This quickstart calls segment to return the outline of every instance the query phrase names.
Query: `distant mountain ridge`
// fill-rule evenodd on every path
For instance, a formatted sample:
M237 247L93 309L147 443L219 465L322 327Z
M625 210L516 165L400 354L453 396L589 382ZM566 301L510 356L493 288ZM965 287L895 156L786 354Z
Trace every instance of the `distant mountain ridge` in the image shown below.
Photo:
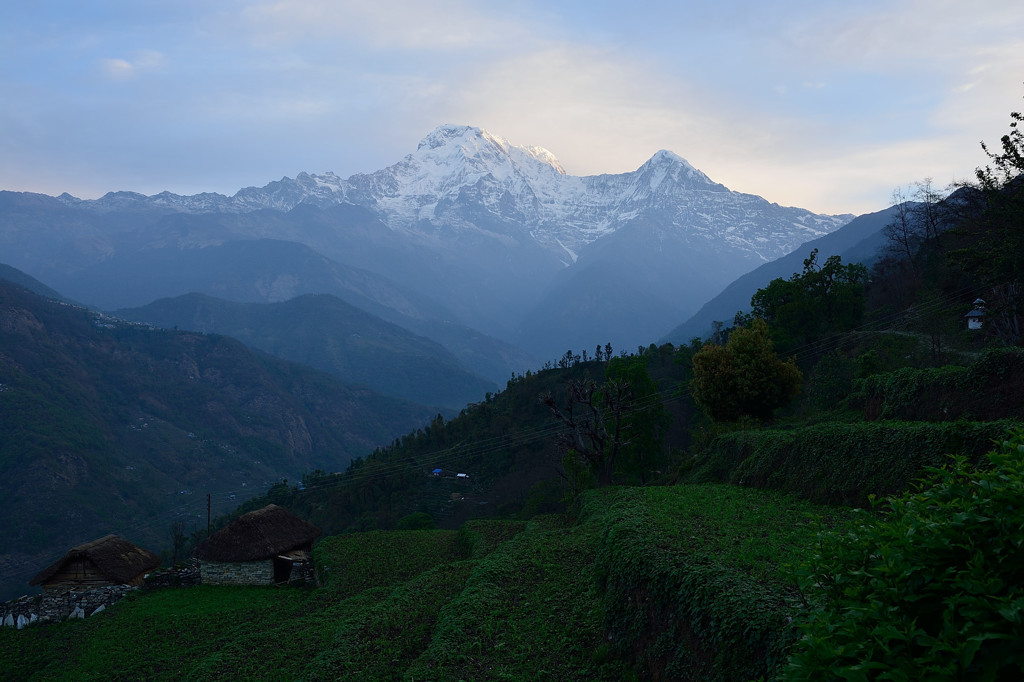
M661 150L633 172L580 177L567 174L552 153L537 147L520 147L477 127L444 125L427 134L414 152L389 167L343 179L334 174L301 174L259 187L242 188L232 197L209 193L185 197L165 192L151 197L118 191L95 200L0 193L0 249L12 255L8 262L75 298L103 308L132 307L191 292L235 299L213 287L214 265L195 271L209 249L225 248L231 241L271 239L298 243L337 264L385 279L358 294L416 321L459 325L522 348L528 356L552 359L571 347L578 349L611 342L615 347L645 345L688 316L735 278L847 223L853 216L820 215L727 189L672 152ZM342 294L310 279L315 272L274 274L277 257L264 258L258 301L285 300L285 292ZM406 292L400 297L381 293L388 287ZM123 286L126 276L137 280L137 286ZM411 291L421 300L409 307ZM390 320L379 308L370 311Z
M750 312L752 295L776 278L786 279L803 271L803 262L814 249L818 249L818 262L822 263L831 256L839 255L843 263L860 263L870 266L878 259L886 242L883 229L895 219L896 207L890 207L884 210L860 216L834 232L806 243L787 255L765 264L738 278L705 304L697 313L667 334L662 340L683 346L696 336L705 337L711 332L713 322L718 321L730 325L737 311Z
M230 197L213 193L184 196L166 192L151 196L128 192L112 192L97 200L81 200L64 193L59 199L67 205L105 211L145 207L190 212L248 212L260 210L289 211L303 203L325 208L344 203L367 207L390 228L414 232L422 220L462 228L459 207L469 203L481 206L492 216L517 225L544 246L575 260L577 250L631 221L652 205L672 205L685 219L703 218L706 224L694 228L702 232L711 227L711 218L730 210L735 221L723 236L731 245L747 249L767 261L788 252L785 248L829 232L852 219L852 215L828 216L800 209L780 207L754 195L737 193L714 181L673 152L660 150L635 171L614 175L568 176L555 156L541 147L520 147L477 127L443 125L431 132L419 144L416 152L384 169L343 179L331 172L318 175L304 172L260 187L246 187ZM749 214L774 206L770 239L755 230Z

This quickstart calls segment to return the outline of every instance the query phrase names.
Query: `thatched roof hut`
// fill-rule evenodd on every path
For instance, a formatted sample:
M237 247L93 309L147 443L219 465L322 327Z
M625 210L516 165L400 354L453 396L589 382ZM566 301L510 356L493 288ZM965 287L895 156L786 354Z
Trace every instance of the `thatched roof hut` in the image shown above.
M40 585L46 590L78 589L111 585L141 585L145 574L161 565L160 558L154 553L139 547L116 535L112 534L73 548L60 559L39 573L30 581L30 585Z
M246 513L201 543L193 553L199 559L203 583L255 584L288 581L293 563L308 561L313 541L322 534L320 530L279 506L272 504L261 509Z

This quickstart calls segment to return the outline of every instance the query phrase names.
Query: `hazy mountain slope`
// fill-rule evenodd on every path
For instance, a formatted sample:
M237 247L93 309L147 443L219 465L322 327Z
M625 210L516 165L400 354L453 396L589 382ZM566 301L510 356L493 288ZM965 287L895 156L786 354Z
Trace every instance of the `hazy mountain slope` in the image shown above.
M205 492L213 493L214 509L225 510L238 504L228 493L242 497L284 477L293 479L315 468L339 471L352 459L425 423L434 411L403 401L385 398L369 390L348 388L333 377L256 352L227 337L158 330L121 322L81 308L42 298L8 282L0 282L0 471L5 503L0 514L0 597L24 590L30 577L70 547L111 532L126 533L132 540L159 550L168 544L167 530L173 518L185 518L191 528L205 512Z
M753 257L741 258L711 240L662 228L655 221L639 220L584 249L574 267L564 270L549 289L545 296L524 320L515 341L519 345L548 358L560 356L569 348L576 350L610 342L617 348L632 349L650 344L663 334L666 321L683 318L694 312L694 302L708 299L733 278L755 266L760 260ZM570 341L566 347L555 346L548 340L553 338Z
M115 314L126 319L154 324L163 327L224 334L284 359L305 364L333 374L346 383L366 386L383 394L406 399L422 404L460 409L470 402L481 400L486 392L496 390L496 385L468 372L452 354L436 343L360 310L333 296L308 294L280 303L235 303L198 294L191 294L173 299L163 299L139 308L117 310Z
M757 290L764 287L773 280L779 278L787 279L795 273L803 272L803 260L817 247L819 264L832 255L839 255L844 263L861 262L870 265L877 256L877 251L885 244L882 229L893 220L895 206L885 210L860 216L834 232L804 244L787 255L765 264L739 277L706 303L696 314L664 336L661 340L677 344L687 344L692 337L708 335L715 320L730 324L738 310L749 311L751 298Z
M512 376L540 366L544 362L519 347L487 335L477 330L450 321L426 319L415 319L382 315L382 317L418 334L438 342L452 353L461 364L477 375L496 383L500 387Z
M443 344L474 372L494 382L504 382L512 374L537 365L534 359L515 347L466 326L441 298L431 298L432 282L444 282L449 276L445 263L395 235L365 208L345 204L323 208L303 203L284 213L264 209L247 214L225 213L166 213L166 209L144 211L145 198L140 195L119 196L115 205L108 205L112 195L99 202L73 202L69 206L56 197L0 192L0 238L16 267L45 275L48 284L83 302L104 309L142 306L157 299L197 292L235 301L281 301L306 293L328 293L386 320ZM139 221L114 219L127 204ZM505 321L497 326L511 326L511 314L502 306L493 307ZM371 271L389 269L407 285ZM74 225L75 235L61 234L60 224ZM477 264L477 274L485 285L486 264ZM76 252L79 239L94 247ZM46 244L32 242L42 236Z
M58 292L52 289L41 282L17 269L5 264L0 263L0 280L5 280L24 288L45 298L60 299L62 298Z

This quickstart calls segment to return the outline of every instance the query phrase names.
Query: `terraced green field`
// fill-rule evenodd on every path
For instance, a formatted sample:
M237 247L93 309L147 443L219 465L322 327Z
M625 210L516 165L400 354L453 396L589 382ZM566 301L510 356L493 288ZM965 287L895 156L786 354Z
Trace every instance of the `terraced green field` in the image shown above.
M325 538L314 550L322 587L200 587L142 591L93 619L0 632L0 670L5 679L32 680L67 679L199 679L615 680L693 674L714 669L771 676L795 637L788 620L801 608L784 567L812 548L819 525L836 511L770 492L720 485L692 485L667 488L613 488L586 494L573 517L546 516L524 521L472 521L458 531L427 530L362 533Z

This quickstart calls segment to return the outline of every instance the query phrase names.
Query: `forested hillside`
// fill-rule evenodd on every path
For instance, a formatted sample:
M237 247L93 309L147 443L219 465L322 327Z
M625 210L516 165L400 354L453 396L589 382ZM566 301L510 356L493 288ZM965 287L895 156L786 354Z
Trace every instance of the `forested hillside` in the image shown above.
M550 393L558 403L568 401L568 384L592 381L603 386L610 368L637 362L648 382L646 395L629 398L628 409L639 415L665 414L653 446L646 442L642 457L625 455L616 468L616 482L626 483L655 480L667 470L674 452L686 448L695 411L691 402L678 392L688 370L687 353L668 345L643 349L631 355L613 356L611 347L601 348L599 361L590 355L584 363L581 354L562 359L559 366L521 375L508 382L505 390L467 408L447 422L440 414L429 423L362 458L357 458L344 473L309 472L298 486L278 485L237 512L273 501L297 510L330 533L395 528L406 516L426 513L439 527L456 528L469 518L517 515L528 518L534 514L563 510L575 489L562 440L567 428L553 417L551 408L543 403L542 396ZM588 485L577 480L576 487Z
M21 594L32 575L70 547L111 532L130 534L134 540L161 550L169 544L171 522L180 517L190 529L205 521L206 493L214 493L214 511L222 511L284 477L296 478L311 468L340 471L355 457L429 419L429 409L359 389L348 388L332 377L260 354L227 337L159 330L124 322L81 308L41 297L6 281L0 281L0 471L4 481L5 502L0 529L3 594Z

